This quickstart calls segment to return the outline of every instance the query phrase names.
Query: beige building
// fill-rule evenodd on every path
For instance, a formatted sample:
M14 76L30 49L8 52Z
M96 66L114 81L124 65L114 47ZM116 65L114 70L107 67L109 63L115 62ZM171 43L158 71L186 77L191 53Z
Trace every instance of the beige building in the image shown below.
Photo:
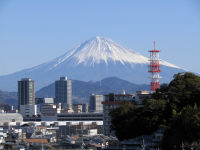
M53 121L57 120L57 114L60 114L61 112L61 106L58 106L54 104L41 104L40 108L41 118L42 121Z

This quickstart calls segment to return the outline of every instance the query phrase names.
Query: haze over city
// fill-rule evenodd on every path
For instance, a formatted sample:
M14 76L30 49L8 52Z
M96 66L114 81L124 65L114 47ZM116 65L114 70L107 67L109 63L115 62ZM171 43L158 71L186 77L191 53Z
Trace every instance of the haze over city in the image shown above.
M122 45L128 48L136 51L149 58L148 50L153 48L153 41L156 40L156 48L161 50L160 58L180 67L193 72L200 73L199 64L200 47L199 43L200 37L200 3L196 0L160 1L156 0L150 1L145 0L139 1L113 1L93 1L89 0L79 1L80 0L72 1L51 1L47 0L43 1L36 1L14 0L10 1L2 0L0 2L0 46L1 50L0 61L0 75L8 74L38 65L57 57L75 47L91 37L99 36L109 38Z

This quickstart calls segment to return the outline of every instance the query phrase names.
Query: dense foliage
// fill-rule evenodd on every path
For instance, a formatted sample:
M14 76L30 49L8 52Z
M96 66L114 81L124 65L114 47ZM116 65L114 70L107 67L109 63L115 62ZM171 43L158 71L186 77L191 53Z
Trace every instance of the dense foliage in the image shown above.
M132 103L127 103L115 109L111 112L112 120L112 124L111 128L116 131L116 136L121 140L133 138L144 134L151 134L151 133L156 131L160 126L160 125L164 125L166 122L166 117L164 117L166 109L166 101L164 100L150 100L145 102L144 107L139 107Z
M179 73L179 74L174 75L174 80L171 81L168 87L169 97L170 102L172 103L177 111L181 111L182 108L188 105L194 106L193 105L195 104L200 105L200 77L195 75L191 73L187 73L183 74Z
M196 106L198 105L193 106L189 106L184 107L181 112L174 117L171 122L171 124L164 134L163 145L163 149L166 150L180 149L181 145L183 144L186 146L191 147L192 144L196 149L200 146L198 144L200 137L200 108Z
M191 73L181 73L174 75L174 79L170 83L169 85L165 84L161 85L160 89L157 90L155 94L152 95L152 99L144 101L143 106L138 106L131 103L127 103L115 109L111 112L112 122L112 128L115 132L117 137L121 140L133 138L143 135L151 134L157 130L161 128L165 129L163 144L164 149L179 149L182 143L187 144L194 147L195 142L198 148L198 143L200 139L200 77Z

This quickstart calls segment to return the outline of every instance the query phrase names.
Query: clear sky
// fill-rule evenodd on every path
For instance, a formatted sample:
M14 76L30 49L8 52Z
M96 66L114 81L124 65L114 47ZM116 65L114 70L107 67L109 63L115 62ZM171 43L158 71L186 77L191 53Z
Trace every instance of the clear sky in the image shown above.
M190 71L200 73L200 0L0 0L0 75L12 73L20 70L38 65L57 57L88 39L97 35L103 37L109 38L125 47L132 49L146 56L149 56L148 50L153 48L153 41L156 40L156 47L162 50L160 58Z

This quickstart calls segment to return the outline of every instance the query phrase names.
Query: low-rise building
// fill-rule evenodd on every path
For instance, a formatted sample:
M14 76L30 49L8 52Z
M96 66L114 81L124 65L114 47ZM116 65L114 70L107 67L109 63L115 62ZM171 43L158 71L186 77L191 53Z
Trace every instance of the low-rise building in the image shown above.
M56 121L57 119L57 114L60 114L61 112L61 105L58 106L54 104L49 104L45 103L47 104L41 104L40 108L41 118L42 121Z
M37 105L20 105L20 112L23 116L24 117L30 117L38 115L37 114Z
M150 91L136 91L137 94L136 95L135 99L138 100L146 100L151 98L152 94Z
M67 122L67 124L63 126L59 126L59 134L60 132L59 136L60 138L64 138L68 136L81 136L85 135L86 137L86 135L91 136L98 135L103 133L102 127L103 125L103 121L89 121L79 122L75 121L77 122Z
M57 120L60 121L102 121L103 119L103 113L62 113L57 115Z
M23 116L21 114L17 113L0 113L0 125L2 125L6 123L17 122L23 122Z

